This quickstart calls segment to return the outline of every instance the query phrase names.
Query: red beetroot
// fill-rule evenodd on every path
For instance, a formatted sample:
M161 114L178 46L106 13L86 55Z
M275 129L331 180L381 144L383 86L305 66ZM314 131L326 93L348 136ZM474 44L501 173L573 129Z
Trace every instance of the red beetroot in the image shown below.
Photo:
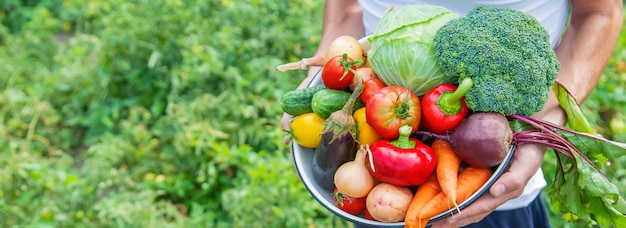
M486 168L492 167L501 163L506 156L511 146L512 140L512 132L507 118L501 114L493 112L488 112L477 115L471 115L464 119L450 136L450 144L454 149L457 155L464 161L474 166Z

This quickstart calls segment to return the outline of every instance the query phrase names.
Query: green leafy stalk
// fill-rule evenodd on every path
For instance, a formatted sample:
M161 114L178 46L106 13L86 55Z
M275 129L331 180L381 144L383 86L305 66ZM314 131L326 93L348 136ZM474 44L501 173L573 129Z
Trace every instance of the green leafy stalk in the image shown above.
M611 224L616 227L622 227L626 226L626 219L624 219L626 212L626 202L614 185L602 185L602 191L595 192L597 197L585 197L590 199L589 204L597 211L602 213L596 214L595 218L600 225ZM559 102L560 106L564 110L567 117L567 125L574 131L583 132L591 134L595 134L593 129L583 114L576 99L563 84L557 81L551 86ZM589 156L593 158L597 161L597 165L606 164L610 167L610 161L619 156L623 155L624 144L617 143L600 138L601 141L590 140L590 137L578 137L570 131L563 135L570 141L580 145L592 145L589 149ZM578 176L579 179L586 178L593 180L600 180L611 183L605 178L598 179L593 176L595 172L587 173L582 171ZM590 174L585 176L585 173Z
M558 81L555 81L552 86L553 91L558 100L561 107L565 112L568 120L568 125L571 129L579 132L583 132L591 134L595 133L593 129L587 120L584 116L576 98Z
M562 156L557 153L557 164L556 175L552 184L547 191L551 198L553 208L569 216L572 220L581 219L590 224L596 223L602 227L626 227L626 202L616 186L602 173L603 168L608 168L610 164L606 156L613 158L617 155L626 154L626 146L595 135L577 132L548 122L519 115L510 115L514 119L523 122L526 126L520 125L513 128L517 131L515 135L516 143L534 143L548 146L556 151L563 152L568 156Z
M567 116L568 129L545 121L535 120L541 125L556 133L570 143L569 148L583 153L571 153L571 157L561 155L557 153L557 167L553 183L547 191L551 199L553 208L562 213L573 221L580 219L588 223L598 225L602 227L626 227L626 202L618 189L601 171L611 167L611 161L626 154L626 144L614 142L597 135L583 114L575 97L561 84L557 80L552 87L561 107Z
M558 161L561 168L556 170L560 178L556 178L552 188L548 190L548 193L555 202L560 205L554 208L560 208L563 212L568 211L574 214L579 218L585 221L590 222L594 220L602 227L626 227L626 202L619 192L619 190L606 176L584 161L584 160L579 154L573 153L574 159L570 159L563 156L558 156ZM570 133L558 132L574 145L581 150L585 150L589 155L595 151L603 151L609 148L605 144L590 138L577 136Z

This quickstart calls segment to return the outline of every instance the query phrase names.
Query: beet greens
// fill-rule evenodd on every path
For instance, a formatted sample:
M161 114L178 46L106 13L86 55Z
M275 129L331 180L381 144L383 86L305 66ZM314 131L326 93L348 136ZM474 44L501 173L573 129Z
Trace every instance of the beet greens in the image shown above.
M600 136L579 132L547 122L518 115L508 116L513 119L512 124L516 124L515 121L519 121L520 128L515 128L513 135L514 144L520 144L529 143L543 145L561 153L555 153L557 160L556 172L551 185L547 192L550 196L553 208L560 212L573 214L577 217L591 223L596 222L602 227L626 227L626 202L616 186L604 175L603 170L611 166L610 161L626 153L626 145L608 140Z
M547 139L527 137L529 139L546 141L558 144L562 142L559 147L550 147L567 155L567 151L571 152L570 156L565 156L555 153L557 160L555 176L552 183L547 192L551 199L551 205L556 211L565 214L564 218L581 219L591 224L595 223L601 227L626 227L626 201L618 189L605 175L602 171L618 168L611 162L626 154L626 144L612 141L596 134L584 116L577 101L567 89L557 80L553 85L552 89L567 117L567 128L544 121L518 116L511 117L533 126L529 128L551 135Z

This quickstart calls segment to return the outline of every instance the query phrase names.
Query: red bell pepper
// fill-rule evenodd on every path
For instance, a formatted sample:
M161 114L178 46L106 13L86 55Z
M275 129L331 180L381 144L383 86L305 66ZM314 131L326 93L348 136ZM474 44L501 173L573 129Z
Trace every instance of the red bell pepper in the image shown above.
M370 157L366 159L367 167L371 174L379 181L398 186L416 186L422 184L431 176L435 169L437 159L431 147L414 138L409 137L412 131L412 127L405 125L399 128L399 136L395 141L385 140L379 140L373 143L370 147L371 152Z
M454 129L461 121L468 114L469 110L466 104L464 95L467 93L473 84L471 78L465 78L459 85L458 87L452 84L445 83L437 86L428 91L423 97L421 102L422 116L422 125L426 130L434 133L441 134Z

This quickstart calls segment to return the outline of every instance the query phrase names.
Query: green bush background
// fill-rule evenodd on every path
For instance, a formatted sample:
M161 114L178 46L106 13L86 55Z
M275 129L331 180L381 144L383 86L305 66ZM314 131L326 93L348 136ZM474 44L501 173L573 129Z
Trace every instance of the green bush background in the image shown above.
M281 95L295 88L306 75L301 71L278 73L273 66L312 55L320 38L323 1L303 0L291 1L165 0L3 0L0 6L0 227L347 227L351 225L328 212L312 198L298 179L291 163L279 124L281 113L279 102ZM625 50L626 36L621 36L617 49L598 87L584 105L584 111L599 132L612 139L626 142ZM622 190L626 188L625 172L621 169L612 174L612 179ZM560 214L552 214L553 225L576 226L581 224L565 222ZM547 176L553 157L546 156ZM626 164L624 158L615 164Z

